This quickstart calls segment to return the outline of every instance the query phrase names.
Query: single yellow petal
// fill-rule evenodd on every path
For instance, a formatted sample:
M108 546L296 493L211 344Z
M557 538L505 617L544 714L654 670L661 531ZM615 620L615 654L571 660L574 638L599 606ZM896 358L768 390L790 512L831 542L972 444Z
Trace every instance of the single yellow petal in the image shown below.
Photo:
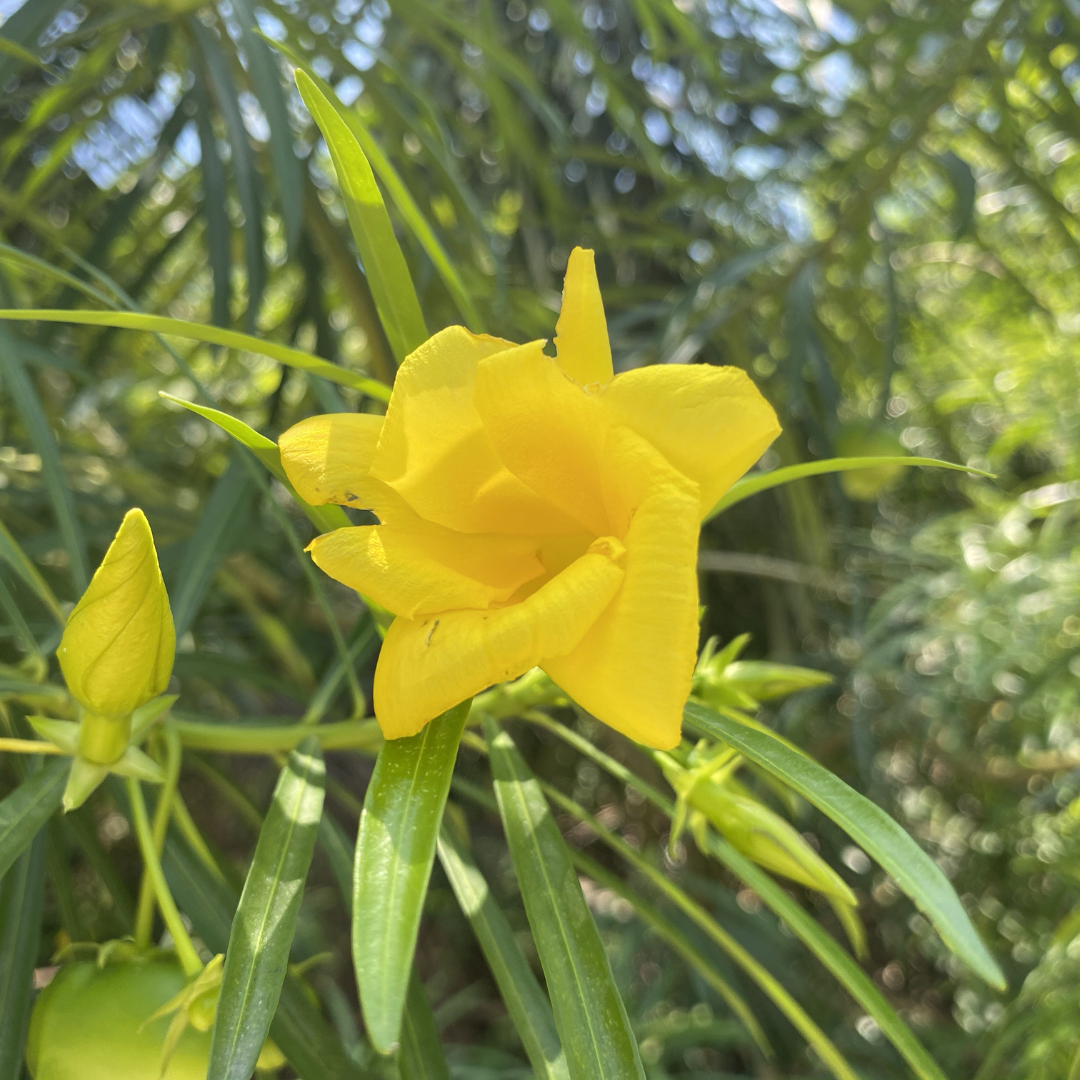
M313 560L323 571L398 615L411 619L456 608L484 608L507 599L522 585L545 571L537 556L537 540L492 534L461 534L415 518L412 523L342 528L316 538L309 547Z
M650 445L627 428L613 428L609 435L605 457L605 485L610 514L627 518L625 580L617 596L572 652L542 659L541 666L570 697L603 722L639 742L658 749L670 749L679 743L683 708L690 692L698 638L698 604L696 560L701 500L697 485L667 463Z
M577 526L510 473L498 458L473 403L477 364L486 357L515 346L498 338L475 335L456 325L437 333L406 359L398 372L370 475L388 484L423 518L466 533L498 532L521 535L556 535L575 531Z
M175 633L166 589L161 575L150 525L141 509L132 509L125 515L122 524L82 598L69 615L57 653L62 673L73 696L86 710L104 717L123 717L165 690L172 672L175 650Z
M652 365L620 374L605 388L603 399L613 412L614 420L627 425L657 448L673 466L698 483L701 489L702 515L706 514L726 491L760 456L781 431L774 411L745 373L738 368L701 365Z
M381 482L368 475L384 420L383 416L361 413L334 413L310 417L293 426L281 435L278 442L283 468L298 494L310 505L334 503L375 511L383 521L401 500Z
M540 341L488 356L477 364L474 403L489 438L502 463L530 489L568 515L595 536L609 532L600 487L600 467L607 425L607 412L596 394L589 393L565 374L558 364L544 353Z
M419 620L395 619L386 636L375 673L374 698L375 713L386 739L413 735L434 717L490 685L519 676L543 659L573 649L618 591L624 573L618 564L624 553L619 541L607 537L595 542L590 550L523 602L486 611L451 611Z
M565 275L561 309L556 328L555 344L558 364L566 374L582 385L607 383L613 376L612 358L603 303L596 274L594 251L577 247L571 252Z

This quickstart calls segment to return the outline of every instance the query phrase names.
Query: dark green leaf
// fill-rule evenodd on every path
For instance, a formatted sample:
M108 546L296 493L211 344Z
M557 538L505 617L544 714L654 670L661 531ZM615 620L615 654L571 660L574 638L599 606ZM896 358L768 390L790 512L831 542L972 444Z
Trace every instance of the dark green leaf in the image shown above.
M365 798L357 839L353 897L352 949L364 1019L373 1046L381 1053L391 1053L399 1042L402 1017L423 906L457 751L470 703L464 702L432 721L417 735L385 742L380 752Z
M487 883L468 850L445 823L440 833L438 851L441 863L463 912L469 919L510 1016L518 1033L537 1080L568 1080L569 1073L549 1002L519 945L509 921L491 894Z
M398 1061L401 1080L450 1080L450 1073L439 1037L438 1028L422 982L413 969L409 983L401 1037L401 1049Z
M261 831L230 933L211 1046L208 1080L249 1080L268 1034L288 968L288 960L323 807L325 767L317 740L310 738L292 752L279 777L272 802Z
M25 780L0 802L0 878L4 875L33 840L55 810L59 808L71 765L70 758L56 758Z
M992 987L1005 990L1005 977L976 931L960 899L940 868L889 815L812 759L791 749L771 733L746 725L692 701L685 707L684 720L696 733L725 742L787 784L843 828L868 854L875 858L934 925L948 947Z
M28 849L21 854L9 871L0 878L0 1077L16 1077L20 1075L26 1034L33 997L33 971L37 960L44 900L45 834L39 832Z
M496 796L517 877L551 997L557 1027L573 1080L629 1080L644 1077L636 1042L621 998L615 985L604 947L583 895L573 863L541 789L507 733L489 719L484 719Z

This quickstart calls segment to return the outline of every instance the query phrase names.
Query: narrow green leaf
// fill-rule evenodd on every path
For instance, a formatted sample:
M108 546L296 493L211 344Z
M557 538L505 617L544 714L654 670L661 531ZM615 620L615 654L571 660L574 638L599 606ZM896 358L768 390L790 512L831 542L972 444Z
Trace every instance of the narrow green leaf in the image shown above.
M384 742L367 790L357 838L353 893L352 951L362 1009L369 1037L377 1052L390 1054L399 1043L403 1011L423 905L436 849L438 834L459 744L470 703L464 702L433 720L418 735Z
M809 462L777 469L767 473L755 473L738 480L703 519L708 520L734 505L758 493L790 482L808 477L852 470L894 465L907 466L926 466L958 471L994 479L994 474L971 467L931 458L908 456L867 456L863 457L838 458Z
M347 1054L333 1030L321 1014L305 984L293 974L287 974L270 1034L302 1080L371 1080ZM180 907L192 921L195 930L213 952L225 952L229 940L231 924L238 901L235 893L223 879L213 874L193 851L174 833L169 834L163 855L163 864L169 885Z
M337 112L359 144L375 174L385 187L401 218L429 258L469 327L477 333L483 330L482 320L470 295L444 247L392 162L364 124L357 110L349 108L337 108ZM334 104L337 99L333 88L316 74L299 53L286 43L274 42L275 46L299 69L307 75L326 99Z
M234 186L243 214L243 231L248 293L245 326L248 331L254 329L267 278L264 248L263 216L259 177L250 141L242 118L237 89L233 81L225 55L214 35L195 17L188 21L199 47L219 109L224 120L230 149Z
M468 850L444 823L440 834L438 848L439 858L463 913L469 919L510 1016L518 1033L537 1080L569 1080L569 1074L548 998L536 978L505 915L491 894L487 883Z
M5 387L12 397L34 448L41 458L43 479L69 559L72 579L79 595L85 590L89 581L89 564L84 537L76 515L74 498L65 476L58 446L33 384L23 365L17 339L0 329L0 369Z
M168 584L176 633L178 640L190 628L222 562L231 549L234 540L248 518L254 493L250 478L239 462L233 460L215 484L194 532L186 542L183 558L175 577Z
M615 985L604 947L583 895L572 861L540 786L517 751L510 735L487 717L485 727L497 802L533 935L549 989L557 1028L573 1080L645 1080L638 1049L621 997Z
M21 854L13 866L0 880L0 1077L20 1077L25 1041L33 995L33 972L37 959L44 903L45 833L39 832L28 849Z
M233 0L233 10L241 29L243 47L248 61L248 71L253 87L265 114L269 128L269 153L289 250L294 251L303 227L303 176L302 166L294 151L293 134L277 61L257 28L253 6L250 0Z
M7 563L34 592L62 626L65 621L65 617L57 599L32 562L4 524L0 521L0 559Z
M336 505L312 506L304 501L295 490L282 467L277 444L238 419L225 412L176 397L163 391L159 391L159 396L183 407L211 421L254 454L258 459L285 488L317 528L322 532L328 532L338 528L351 526L351 522L341 507Z
M315 842L324 799L325 767L317 740L308 739L292 752L279 777L272 802L260 834L230 934L211 1045L208 1080L249 1080L268 1034L288 968L289 955Z
M67 0L35 0L35 2L24 4L3 22L3 37L6 41L29 51L36 45L41 35L50 25L67 4ZM24 63L21 57L6 51L0 55L0 85L6 83L11 76L17 73Z
M1004 991L1006 983L1003 973L979 936L957 894L940 868L888 814L811 758L795 752L770 733L749 727L693 701L685 707L684 720L692 730L709 738L723 741L791 787L839 825L896 880L898 885L935 926L947 946L991 986Z
M66 758L56 758L26 779L0 802L0 879L4 876L21 854L27 848L55 810L59 809L71 762Z
M35 309L0 309L0 320L64 322L82 325L106 326L183 337L267 356L283 364L361 391L378 400L389 401L390 389L384 384L297 349L220 327L136 312Z
M422 982L414 969L410 976L402 1029L401 1049L398 1061L401 1080L450 1080L450 1072L439 1037L438 1028Z
M30 65L47 70L46 65L33 53L5 37L0 36L0 54L16 59L24 65Z
M332 158L352 231L378 313L398 364L428 338L423 315L407 265L368 160L334 97L327 98L302 69L296 69L296 83L304 102L324 137Z

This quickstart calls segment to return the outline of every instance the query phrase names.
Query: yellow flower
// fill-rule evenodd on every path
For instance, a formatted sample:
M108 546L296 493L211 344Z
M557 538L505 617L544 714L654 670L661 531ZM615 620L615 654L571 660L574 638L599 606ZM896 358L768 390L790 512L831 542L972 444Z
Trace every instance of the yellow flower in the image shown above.
M121 756L126 748L131 712L165 690L171 674L175 650L175 635L168 598L158 564L152 533L143 511L132 508L128 513L83 596L69 616L57 654L68 689L84 710L80 736L80 753L90 761L108 765Z
M374 680L375 712L387 739L415 734L432 718L469 696L539 665L573 699L602 721L650 747L669 748L679 742L682 708L690 692L698 635L696 555L700 519L779 434L775 413L740 369L705 366L650 365L614 377L607 328L591 250L574 249L568 266L553 358L544 353L544 340L520 345L449 326L403 361L385 417L341 413L310 418L287 431L279 441L283 465L298 493L311 504L334 502L372 510L381 524L340 529L315 539L309 551L323 570L397 615L386 636Z

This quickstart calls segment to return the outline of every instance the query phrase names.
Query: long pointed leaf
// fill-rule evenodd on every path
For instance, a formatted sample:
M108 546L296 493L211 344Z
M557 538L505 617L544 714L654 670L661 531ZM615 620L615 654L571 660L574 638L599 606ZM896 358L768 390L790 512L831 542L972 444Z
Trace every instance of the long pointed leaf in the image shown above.
M621 998L615 985L604 947L582 892L572 861L540 786L521 757L508 733L485 717L485 727L497 802L533 935L547 981L557 1026L572 1080L645 1080L638 1048Z
M0 1077L17 1077L21 1074L24 1046L33 994L33 971L37 958L44 902L45 834L40 831L30 846L0 880Z
M183 337L267 356L283 364L361 391L381 401L389 401L390 388L376 380L355 373L298 349L216 326L134 312L109 312L57 309L0 309L0 320L64 322L82 325L106 326Z
M308 739L291 754L279 777L270 808L260 834L230 934L211 1045L208 1080L249 1080L274 1017L286 974L306 879L313 852L324 800L325 766L316 739Z
M770 733L748 726L692 701L685 707L684 720L694 731L713 739L723 741L791 787L844 829L868 854L875 858L934 925L946 945L989 985L1002 990L1007 986L1003 973L979 936L957 894L940 868L888 814L812 759L795 752Z
M57 758L25 780L0 802L0 878L4 876L16 860L30 844L55 810L59 808L71 764L70 758Z
M931 458L906 456L876 456L837 458L809 462L777 469L766 473L755 473L740 480L723 496L706 516L704 520L708 520L734 505L760 492L797 480L809 477L867 468L896 465L933 467L962 472L993 479L994 474L971 467Z
M467 849L444 823L437 847L440 861L462 910L470 922L530 1062L537 1080L569 1080L569 1073L550 1004L519 945L509 921L491 894L487 883Z
M296 82L304 102L324 137L332 158L353 234L379 315L398 364L428 337L423 315L407 265L369 163L360 145L334 100L326 97L301 68L296 70Z
M450 1073L439 1037L438 1028L424 987L414 968L410 978L402 1027L402 1044L398 1061L401 1080L450 1080Z
M374 1048L384 1054L392 1052L399 1043L403 1012L424 900L436 849L438 834L459 744L470 703L466 701L433 720L418 735L386 742L380 751L366 794L357 837L353 895L352 949L365 1025Z

